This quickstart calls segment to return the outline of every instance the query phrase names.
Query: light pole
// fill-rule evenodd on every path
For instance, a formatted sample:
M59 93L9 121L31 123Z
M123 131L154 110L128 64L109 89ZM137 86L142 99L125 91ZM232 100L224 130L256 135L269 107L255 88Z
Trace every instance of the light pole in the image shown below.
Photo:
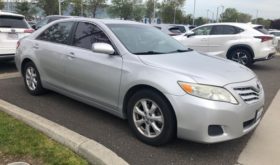
M59 15L61 15L61 1L63 0L58 0L59 6Z
M193 25L195 25L195 19L196 5L196 0L194 0L194 4L193 17Z
M81 0L81 15L82 17L84 12L83 9L83 0Z

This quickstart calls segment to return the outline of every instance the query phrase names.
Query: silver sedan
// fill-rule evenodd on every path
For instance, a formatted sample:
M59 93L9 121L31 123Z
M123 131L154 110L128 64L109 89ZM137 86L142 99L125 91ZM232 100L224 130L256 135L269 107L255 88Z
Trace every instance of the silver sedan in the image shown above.
M153 27L129 21L111 20L102 20L82 18L73 18L56 21L42 28L19 42L15 59L17 67L23 75L26 88L31 95L39 95L44 93L48 90L52 90L101 109L122 118L127 119L133 133L143 142L153 145L161 145L169 142L175 137L205 143L214 143L234 139L242 136L255 128L261 120L264 103L264 93L261 83L251 70L234 62L228 60L201 54L186 48L175 40Z

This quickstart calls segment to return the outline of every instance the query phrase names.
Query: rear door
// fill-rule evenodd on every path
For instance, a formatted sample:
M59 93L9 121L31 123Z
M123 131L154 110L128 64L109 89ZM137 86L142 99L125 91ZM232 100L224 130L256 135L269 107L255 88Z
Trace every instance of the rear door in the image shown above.
M238 34L244 30L241 29L233 26L225 25L214 25L212 28L212 29L208 38L208 49L209 55L224 55L226 54L228 49L231 44L231 43L235 43L239 38L239 36Z
M0 54L15 54L17 40L27 35L33 31L30 31L30 27L24 18L25 17L16 16L4 15L0 15Z
M65 76L64 71L64 61L71 46L69 46L70 37L75 24L75 22L69 21L60 22L53 25L48 28L39 35L33 43L32 47L38 60L38 68L41 73L41 76L44 81L54 86L62 88L64 87L64 80Z

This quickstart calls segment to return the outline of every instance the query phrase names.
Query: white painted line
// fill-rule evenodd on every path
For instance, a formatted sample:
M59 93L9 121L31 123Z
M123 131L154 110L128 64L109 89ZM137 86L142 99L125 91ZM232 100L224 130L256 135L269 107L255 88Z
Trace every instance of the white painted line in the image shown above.
M15 73L8 73L0 74L0 80L14 78L21 77L21 74L17 72Z
M68 147L83 157L87 159L90 163L94 164L113 165L111 164L118 165L127 165L129 164L112 151L97 142L90 139L79 134L64 127L42 117L29 111L23 109L2 100L0 100L0 110L7 113L12 116L22 121L32 127L44 133L51 138L59 142Z
M280 163L280 90L279 90L273 101L270 106L260 124L255 131L245 148L239 157L238 162L239 163L243 165L279 165Z

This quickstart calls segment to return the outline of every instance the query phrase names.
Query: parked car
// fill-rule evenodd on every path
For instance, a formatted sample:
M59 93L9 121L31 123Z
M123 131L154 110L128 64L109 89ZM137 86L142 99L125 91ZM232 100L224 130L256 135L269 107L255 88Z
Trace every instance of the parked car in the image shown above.
M275 43L276 47L276 48L279 52L280 50L280 30L271 30L273 31L269 31L269 33L275 36L276 40L276 45Z
M72 18L74 16L67 16L55 15L52 15L48 16L43 19L31 27L36 30L48 24L49 23L50 23L56 20L68 18Z
M84 18L75 18L56 21L38 30L28 37L19 41L16 57L16 65L23 77L27 91L32 95L39 95L44 93L46 89L55 91L101 109L127 120L134 134L145 143L153 145L161 145L167 143L177 135L180 138L205 143L213 143L225 141L241 137L255 128L261 120L264 103L264 92L261 84L256 75L248 68L232 61L201 54L186 48L171 37L148 25L134 22L118 20L108 20Z
M16 49L16 45L19 39L28 35L34 31L28 24L25 19L23 15L16 14L5 12L1 12L0 10L0 60L13 60Z
M173 36L180 35L180 34L188 32L190 30L188 25L170 24L155 24L157 25L152 25L155 27L159 29L163 32L171 36Z
M244 65L249 66L258 61L268 60L272 58L276 53L275 46L275 40L273 36L269 34L267 30L260 25L256 25L239 23L217 23L213 24L208 24L198 27L187 33L173 37L186 46L191 48L199 52L205 53L209 55L214 55L226 58L240 63Z

